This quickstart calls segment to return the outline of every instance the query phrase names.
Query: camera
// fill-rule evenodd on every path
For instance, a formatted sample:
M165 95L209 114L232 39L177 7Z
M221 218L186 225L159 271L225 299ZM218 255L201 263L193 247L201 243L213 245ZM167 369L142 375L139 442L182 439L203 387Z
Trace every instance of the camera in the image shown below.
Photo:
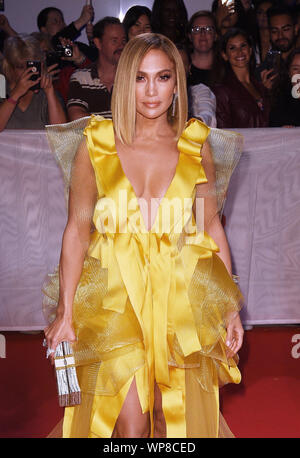
M29 60L31 61L27 61L26 66L27 64L27 68L31 68L32 70L32 72L37 72L37 74L31 76L30 79L30 80L35 81L39 78L41 77L41 62L39 61ZM31 88L29 89L33 91L41 89L40 88L40 83L38 83Z
M55 50L56 53L58 57L72 57L73 55L73 49L71 45L65 45L57 44Z

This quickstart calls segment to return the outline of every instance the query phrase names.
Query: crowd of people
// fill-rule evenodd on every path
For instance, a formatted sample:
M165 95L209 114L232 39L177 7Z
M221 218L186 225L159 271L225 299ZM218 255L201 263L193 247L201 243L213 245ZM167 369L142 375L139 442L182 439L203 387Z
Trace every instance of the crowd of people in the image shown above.
M49 124L63 123L93 114L111 117L111 96L119 58L127 41L139 34L150 32L162 33L174 42L181 54L186 70L190 117L198 118L210 126L224 128L279 127L300 126L300 0L213 0L211 10L199 10L189 18L184 0L154 0L152 10L145 6L133 6L126 13L122 23L117 17L106 17L96 20L92 6L85 5L78 19L66 25L62 11L53 7L43 9L37 16L37 31L25 35L13 30L6 15L0 14L0 27L1 55L0 70L6 79L6 98L0 101L0 130L21 128L40 129ZM85 31L88 44L75 40Z

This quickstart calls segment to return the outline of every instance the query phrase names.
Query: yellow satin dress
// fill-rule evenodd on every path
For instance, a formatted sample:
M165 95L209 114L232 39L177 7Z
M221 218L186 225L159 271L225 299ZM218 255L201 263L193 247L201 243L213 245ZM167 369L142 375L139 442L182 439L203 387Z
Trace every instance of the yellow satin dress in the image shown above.
M226 333L225 321L227 314L240 309L241 294L217 254L218 247L209 235L197 231L191 205L195 198L195 185L207 181L201 162L201 148L209 133L209 128L198 120L190 120L178 141L179 158L175 174L164 197L161 201L151 231L146 230L134 190L123 170L116 150L112 120L92 118L84 131L97 182L98 196L93 219L95 227L73 305L73 322L78 341L74 346L78 378L82 393L81 405L65 408L63 437L111 437L115 423L134 377L142 412L150 412L152 436L153 425L154 385L156 380L162 395L162 403L168 438L205 437L225 437L232 436L219 410L219 387L230 382L239 383L241 376L237 367L238 357L227 360L225 343ZM170 215L168 224L164 226L166 215ZM170 211L170 202L174 203L174 212Z

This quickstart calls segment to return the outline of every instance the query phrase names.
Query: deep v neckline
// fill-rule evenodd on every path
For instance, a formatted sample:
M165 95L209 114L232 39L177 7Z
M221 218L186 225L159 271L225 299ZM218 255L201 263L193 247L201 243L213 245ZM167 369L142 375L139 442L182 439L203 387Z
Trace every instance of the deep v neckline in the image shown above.
M182 154L178 146L179 142L176 143L178 154L178 159L176 164L175 171L169 183L163 196L159 198L155 197L151 197L151 199L159 199L159 203L157 207L156 213L154 218L153 223L149 229L146 226L142 211L138 200L143 198L142 197L138 197L134 188L131 182L125 172L123 168L121 160L117 151L115 137L114 128L113 130L113 135L114 149L118 162L119 167L123 177L126 181L132 195L136 201L139 214L144 228L147 233L151 233L154 227L156 227L157 219L161 211L161 206L164 199L168 198L177 176ZM149 205L148 200L146 205Z

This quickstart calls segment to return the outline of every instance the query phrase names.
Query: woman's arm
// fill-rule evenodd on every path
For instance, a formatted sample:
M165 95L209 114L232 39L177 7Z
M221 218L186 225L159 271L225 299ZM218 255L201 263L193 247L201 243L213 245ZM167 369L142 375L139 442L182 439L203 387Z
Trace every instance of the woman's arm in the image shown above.
M217 254L222 260L226 267L226 268L230 275L232 275L232 268L230 251L227 239L222 225L218 214L214 216L214 217L210 224L210 226L208 234L211 236L218 246L220 251Z
M48 73L42 75L41 82L41 87L44 91L47 99L49 124L59 124L67 122L67 117L62 105L59 100L56 94L55 90L53 86L52 76ZM54 66L49 67L50 72L56 64L52 65Z
M208 182L202 184L196 185L196 197L204 199L204 215L202 215L202 222L204 219L204 229L213 239L219 247L218 255L222 260L231 277L232 272L230 251L226 236L220 220L217 205L217 198L215 184L215 169L211 149L207 140L202 147L202 163ZM230 358L234 356L242 346L244 332L240 318L239 313L235 311L230 313L225 317L227 333L226 337L227 357ZM200 219L196 218L197 226L203 229L203 224L201 227L201 214Z
M55 48L59 42L61 37L66 38L71 40L75 40L79 35L81 30L87 23L93 19L94 14L94 10L92 6L84 5L82 9L80 16L78 19L72 22L67 26L61 30L52 38L52 42Z
M0 14L0 29L1 29L10 37L14 37L18 36L18 33L11 27L9 22L7 18L4 14Z
M50 124L59 124L66 123L67 121L67 117L65 112L56 94L54 89L52 89L51 92L46 93L47 100L48 104L48 112L49 120Z
M94 172L92 167L87 149L85 139L77 151L72 170L72 177L69 195L69 202L68 221L63 236L59 270L59 281L60 285L58 305L54 322L49 326L45 328L45 334L49 348L55 349L60 342L65 341L73 342L76 339L72 325L72 316L73 302L83 266L84 261L90 242L90 236L93 212L97 197L97 190Z
M225 233L222 225L220 219L217 207L217 198L215 184L215 169L211 150L208 141L206 141L203 146L202 151L202 163L208 182L196 185L196 198L202 198L204 201L204 215L202 215L202 221L204 221L204 230L211 236L218 246L220 251L217 253L224 263L230 275L232 274L231 260L229 247ZM197 215L197 223L201 221L201 215ZM197 224L199 230L201 226Z

